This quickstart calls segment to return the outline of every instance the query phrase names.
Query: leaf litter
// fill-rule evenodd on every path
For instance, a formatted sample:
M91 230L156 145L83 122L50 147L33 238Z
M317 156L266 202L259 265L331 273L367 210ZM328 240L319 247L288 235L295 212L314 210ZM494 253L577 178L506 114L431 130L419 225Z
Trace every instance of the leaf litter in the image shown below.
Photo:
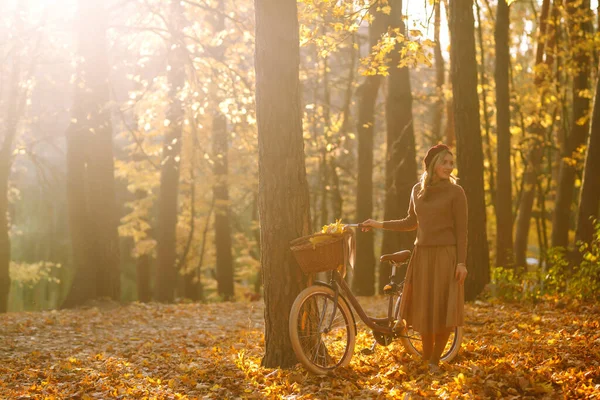
M600 398L600 307L596 305L570 304L550 301L534 305L479 302L466 304L465 336L460 354L454 361L441 365L441 374L429 374L422 363L406 353L398 341L387 347L378 346L372 355L362 355L360 349L370 347L373 339L365 325L360 322L355 354L349 366L324 377L311 375L300 365L290 369L272 369L260 367L264 343L263 303L259 302L166 305L134 303L124 306L108 303L75 310L12 313L0 315L0 398L21 399L252 399L273 398L296 399L327 399L516 398ZM383 298L360 298L367 310L385 309Z

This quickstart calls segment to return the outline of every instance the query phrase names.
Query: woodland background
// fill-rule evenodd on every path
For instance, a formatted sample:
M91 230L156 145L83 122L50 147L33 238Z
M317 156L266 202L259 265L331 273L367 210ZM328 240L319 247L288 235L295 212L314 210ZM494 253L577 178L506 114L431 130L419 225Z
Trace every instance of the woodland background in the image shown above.
M421 160L428 147L441 141L456 148L459 176L470 204L467 297L498 296L507 300L537 299L555 295L595 300L600 292L599 227L591 218L598 218L600 198L600 104L596 103L599 37L597 4L584 0L426 2L298 0L296 21L287 14L259 14L250 0L114 0L2 1L0 28L0 312L76 307L106 297L120 302L254 300L261 297L263 283L273 279L268 269L261 274L261 252L272 251L273 243L261 243L259 215L267 216L259 192L259 181L265 182L290 166L283 150L259 171L259 158L276 144L259 140L256 95L278 80L255 72L255 55L262 55L257 33L288 22L298 28L299 58L292 47L270 48L271 65L285 72L284 60L299 63L299 105L283 86L272 105L291 103L298 108L303 140L283 143L303 152L311 220L296 236L313 232L341 217L344 222L404 217L410 190L421 172ZM411 247L414 235L381 233L358 234L357 268L349 278L357 295L377 294L388 274L375 255ZM296 206L297 198L292 195L269 209L284 214ZM269 223L269 230L285 229L286 217Z

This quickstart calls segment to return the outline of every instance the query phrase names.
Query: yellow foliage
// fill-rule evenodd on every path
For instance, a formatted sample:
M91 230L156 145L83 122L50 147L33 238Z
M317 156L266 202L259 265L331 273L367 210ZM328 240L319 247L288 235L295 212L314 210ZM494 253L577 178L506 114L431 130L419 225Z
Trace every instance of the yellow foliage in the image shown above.
M61 268L61 264L51 262L41 261L33 263L19 262L10 261L9 272L10 280L22 286L32 287L36 284L42 281L58 283L61 281L52 275L53 270L55 269Z

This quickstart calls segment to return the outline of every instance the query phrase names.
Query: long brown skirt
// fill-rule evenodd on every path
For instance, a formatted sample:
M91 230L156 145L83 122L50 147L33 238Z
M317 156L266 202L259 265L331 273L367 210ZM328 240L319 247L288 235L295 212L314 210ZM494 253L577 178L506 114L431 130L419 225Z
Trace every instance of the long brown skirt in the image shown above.
M417 245L414 249L407 271L403 294L401 302L401 316L414 330L423 334L434 334L452 331L457 326L462 326L464 321L464 286L457 283L455 276L457 259L456 252L456 246L421 246Z

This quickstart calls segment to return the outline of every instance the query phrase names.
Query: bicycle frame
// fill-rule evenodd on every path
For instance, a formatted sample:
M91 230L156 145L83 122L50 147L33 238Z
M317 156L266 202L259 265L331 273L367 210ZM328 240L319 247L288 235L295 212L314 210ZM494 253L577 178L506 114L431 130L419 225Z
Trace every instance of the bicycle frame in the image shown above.
M337 306L339 290L341 290L359 317L369 328L378 333L388 335L394 335L399 332L394 331L392 327L379 325L381 323L385 323L389 326L395 322L393 315L393 304L391 304L391 298L388 307L388 317L384 318L375 318L368 316L356 297L354 295L348 285L339 273L334 270L331 277L331 285L335 294L334 303L335 307ZM395 275L395 265L393 265L393 271L392 275ZM331 317L335 316L336 309Z

